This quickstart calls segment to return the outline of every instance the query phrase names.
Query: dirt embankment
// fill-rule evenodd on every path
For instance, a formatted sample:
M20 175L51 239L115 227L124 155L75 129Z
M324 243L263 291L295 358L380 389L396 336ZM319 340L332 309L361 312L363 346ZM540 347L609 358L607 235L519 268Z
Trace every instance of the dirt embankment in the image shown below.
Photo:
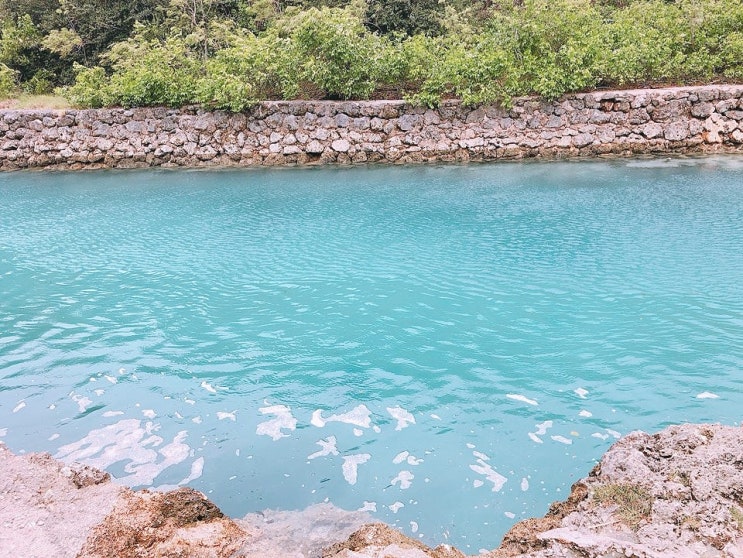
M289 512L267 512L236 520L225 517L204 495L186 487L168 493L134 492L111 483L108 474L80 465L67 466L44 454L16 456L0 445L0 548L5 556L42 557L103 557L224 558L233 556L271 558L463 558L461 551L445 545L432 549L380 523L371 523L365 514L344 512L324 503L299 514ZM486 555L490 558L601 558L720 557L743 558L743 428L714 425L684 425L670 427L657 434L632 433L613 445L587 477L574 484L568 500L553 504L545 517L519 522L507 533L500 547Z

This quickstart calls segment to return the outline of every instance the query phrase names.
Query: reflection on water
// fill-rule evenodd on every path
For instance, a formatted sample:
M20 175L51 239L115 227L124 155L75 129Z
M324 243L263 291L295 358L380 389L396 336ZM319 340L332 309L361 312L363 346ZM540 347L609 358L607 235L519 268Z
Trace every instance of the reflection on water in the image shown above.
M236 516L269 508L291 510L325 502L374 515L431 544L448 542L471 552L495 546L514 520L544 513L549 502L562 498L617 437L634 429L654 430L681 421L739 422L743 360L743 158L712 158L424 167L227 171L164 171L0 174L0 437L15 451L44 451L104 468L129 486L171 487L187 483L208 494L226 513Z

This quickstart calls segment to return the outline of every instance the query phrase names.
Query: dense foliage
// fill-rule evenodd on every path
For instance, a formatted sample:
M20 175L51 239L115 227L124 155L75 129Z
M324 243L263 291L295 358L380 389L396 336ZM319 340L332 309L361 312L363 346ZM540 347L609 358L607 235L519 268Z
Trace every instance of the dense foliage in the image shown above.
M29 92L46 92L57 86L76 104L91 106L179 105L195 103L238 111L266 98L323 98L340 99L400 96L431 106L452 95L470 104L489 102L509 103L512 96L535 93L552 99L566 92L598 87L743 79L743 1L731 0L450 0L167 0L0 0L0 95L20 87Z

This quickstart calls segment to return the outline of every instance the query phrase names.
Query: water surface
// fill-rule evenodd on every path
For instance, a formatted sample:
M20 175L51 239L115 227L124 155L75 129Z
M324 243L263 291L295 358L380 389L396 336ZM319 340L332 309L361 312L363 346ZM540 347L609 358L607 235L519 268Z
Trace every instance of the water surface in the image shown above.
M544 514L549 502L563 498L619 434L686 421L739 422L743 405L743 158L724 158L295 170L18 173L0 175L0 437L15 451L44 451L104 467L128 485L161 487L189 482L233 516L267 508L298 509L326 500L347 509L364 509L429 543L449 542L471 552L496 546L506 529L520 518Z

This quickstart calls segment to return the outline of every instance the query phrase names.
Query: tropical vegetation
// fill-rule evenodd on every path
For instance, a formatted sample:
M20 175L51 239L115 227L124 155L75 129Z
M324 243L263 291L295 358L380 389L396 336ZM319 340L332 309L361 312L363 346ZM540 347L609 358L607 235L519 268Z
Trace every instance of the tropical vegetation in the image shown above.
M743 80L743 2L737 0L21 0L0 0L0 95L58 91L80 107L199 104L238 112L264 99L357 99L401 97L432 107L445 98L456 97L469 104L497 102L507 105L513 97L530 93L553 99L567 92L596 88Z

